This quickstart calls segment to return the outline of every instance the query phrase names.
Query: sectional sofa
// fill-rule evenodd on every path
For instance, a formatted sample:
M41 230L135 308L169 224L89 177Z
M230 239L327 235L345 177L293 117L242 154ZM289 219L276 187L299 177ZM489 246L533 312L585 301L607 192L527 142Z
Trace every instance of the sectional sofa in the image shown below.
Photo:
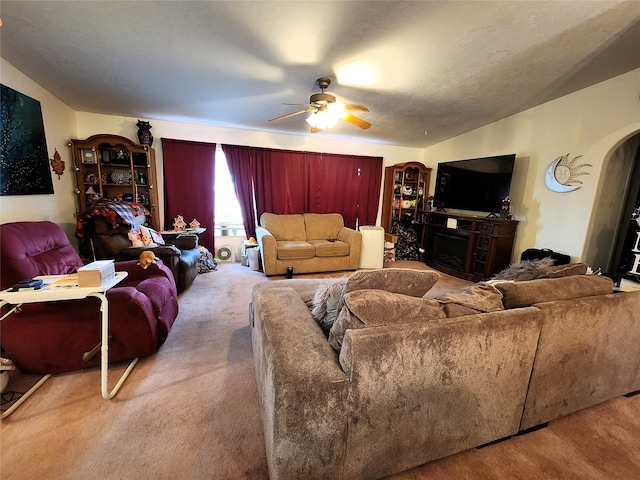
M384 273L356 272L340 290L341 299L325 306L335 305L340 312L330 328L316 317L319 292L326 300L329 280L288 280L261 283L254 288L250 317L255 364L269 468L270 479L376 479L521 432L598 403L640 389L640 292L614 293L612 280L600 275L576 275L516 282L478 284L431 299L413 276L407 280L393 269L382 269ZM427 288L436 280L425 278Z

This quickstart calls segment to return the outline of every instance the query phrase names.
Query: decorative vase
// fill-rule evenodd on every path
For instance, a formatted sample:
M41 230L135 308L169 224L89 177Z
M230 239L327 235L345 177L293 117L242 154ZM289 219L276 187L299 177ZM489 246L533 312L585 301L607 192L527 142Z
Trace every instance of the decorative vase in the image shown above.
M151 146L153 142L153 137L150 131L152 127L148 121L144 121L138 120L136 125L139 129L137 134L140 144Z

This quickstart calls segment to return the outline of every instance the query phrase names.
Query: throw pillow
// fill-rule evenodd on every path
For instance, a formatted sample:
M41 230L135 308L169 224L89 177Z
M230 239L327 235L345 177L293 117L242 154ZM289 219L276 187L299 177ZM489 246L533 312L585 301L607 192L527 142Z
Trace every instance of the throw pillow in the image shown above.
M344 294L344 305L329 333L329 342L336 351L340 352L346 331L350 329L373 327L406 323L423 322L435 319L441 319L447 317L437 301L430 299L419 298L378 290L364 289Z
M521 281L532 280L538 278L542 275L554 264L554 260L548 256L547 258L532 260L525 260L517 264L510 265L510 266L492 277L492 280L508 280Z
M338 309L342 302L343 293L347 278L338 278L334 279L326 279L325 284L317 289L313 298L311 306L311 314L327 335L334 323L339 313Z
M149 246L164 245L165 243L163 238L161 234L153 229L145 226L140 226L140 230L141 232L144 245Z
M588 270L588 265L584 263L577 263L575 264L561 265L549 267L546 272L542 274L541 278L559 278L567 276L576 275L586 275Z
M439 274L435 271L397 268L382 268L384 269L358 271L348 278L345 288L345 294L352 291L364 289L376 289L416 297L423 297L437 282L439 278Z
M128 233L128 237L134 247L145 246L142 236L140 232L130 231Z
M463 288L459 291L448 293L434 299L442 305L448 317L455 317L470 314L498 311L504 309L502 300L503 296L501 292L494 285L483 282Z
M613 292L613 281L607 277L599 275L576 275L567 277L531 280L526 282L499 283L494 286L503 293L503 304L506 309L530 306L534 304L559 300L566 300L590 296L609 294Z

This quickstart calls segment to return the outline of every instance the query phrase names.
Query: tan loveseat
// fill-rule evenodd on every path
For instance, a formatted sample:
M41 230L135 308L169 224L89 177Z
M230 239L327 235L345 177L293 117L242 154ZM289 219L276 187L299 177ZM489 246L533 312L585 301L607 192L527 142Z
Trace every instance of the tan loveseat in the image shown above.
M294 274L303 273L354 270L358 269L362 241L360 232L344 226L343 216L339 214L320 214L306 213L302 215L279 215L271 213L263 213L260 218L260 224L255 231L259 245L263 271L267 275L286 275L288 267L292 267Z
M321 280L288 280L261 283L254 288L251 309L252 338L270 479L375 479L499 439L640 388L640 292L614 294L611 279L595 275L580 275L492 285L483 283L437 299L419 298L420 292L410 291L411 296L397 293L403 277L390 272L378 286L361 278L371 272L357 272L347 281L341 311L328 336L311 314L314 295L326 288Z

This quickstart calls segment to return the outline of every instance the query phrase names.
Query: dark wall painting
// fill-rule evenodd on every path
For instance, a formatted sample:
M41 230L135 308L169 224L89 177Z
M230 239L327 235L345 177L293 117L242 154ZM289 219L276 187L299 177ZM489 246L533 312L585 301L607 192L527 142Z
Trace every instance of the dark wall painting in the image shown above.
M40 102L1 84L1 133L0 170L0 196L16 195L53 194L53 184L50 171L41 107Z

